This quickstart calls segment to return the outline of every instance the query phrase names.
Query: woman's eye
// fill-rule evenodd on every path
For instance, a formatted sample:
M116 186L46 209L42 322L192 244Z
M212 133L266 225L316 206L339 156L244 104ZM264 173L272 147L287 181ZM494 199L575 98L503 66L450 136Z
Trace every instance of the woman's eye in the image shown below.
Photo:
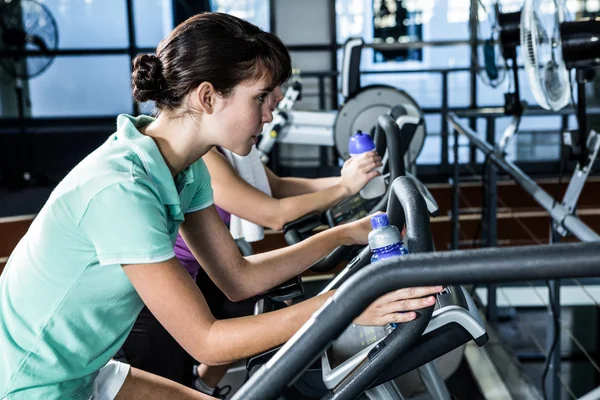
M266 99L266 95L262 94L264 95L260 95L259 94L258 99L260 102L265 102Z

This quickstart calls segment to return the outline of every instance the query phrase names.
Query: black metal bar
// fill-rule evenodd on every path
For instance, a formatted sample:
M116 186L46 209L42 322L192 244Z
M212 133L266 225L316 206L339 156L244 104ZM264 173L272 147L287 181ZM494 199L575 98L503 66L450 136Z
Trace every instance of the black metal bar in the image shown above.
M392 74L397 74L395 73L403 74L412 73L410 74L419 73L427 73L460 72L467 72L471 71L471 67L466 67L462 68L442 68L420 69L405 69L371 70L360 70L361 74L366 75Z
M276 14L277 10L276 5L276 0L269 0L269 31L274 34L277 34L277 23Z
M505 116L504 111L504 107L481 107L483 108L469 109L462 108L460 111L455 112L456 115L461 118L486 117L501 117ZM571 107L566 107L560 110L554 111L546 110L539 107L530 106L523 113L524 116L548 116L567 115L574 114L575 110ZM587 115L595 115L600 114L600 107L587 107ZM456 107L450 111L456 110L458 109Z
M535 201L547 211L552 219L567 229L582 241L600 241L600 236L575 216L571 215L565 207L554 199L530 178L526 175L512 162L506 159L503 153L498 151L488 144L484 142L469 128L462 125L454 114L449 114L447 119L459 133L467 137L470 142L480 150L502 170L512 176L515 181L519 185L532 196Z
M318 83L319 101L319 110L324 110L326 109L325 100L325 92L324 77L319 75L318 79Z
M459 135L456 129L453 129L453 156L454 160L453 167L453 180L452 178L453 190L452 215L452 241L451 243L453 251L459 249L459 209L460 171L458 139Z
M543 382L546 386L549 399L557 400L561 400L561 383L559 377L561 370L561 332L560 323L558 329L552 320L556 317L559 322L561 317L560 296L560 280L549 280L549 300L555 303L554 316L550 310L546 344L549 351L551 344L555 339L555 346L552 352L547 354L550 359L549 370L546 382Z
M477 77L478 57L477 50L478 52L477 18L477 14L479 10L479 5L478 0L470 0L469 37L469 42L471 55L470 88L470 95L469 106L473 109L477 108ZM474 146L469 145L469 162L473 165L476 161L476 157L477 155ZM469 122L471 129L476 130L477 128L477 121L475 118L471 118Z
M288 45L287 47L288 51L293 52L331 52L331 44L296 44L294 45Z
M483 237L487 247L497 247L497 172L493 162L486 157L484 161L486 170L484 181L484 198L482 204L485 204L485 215L481 215L483 220L485 217L485 237ZM494 284L488 284L487 291L487 317L490 322L497 322L497 293L498 285ZM495 142L495 119L489 116L486 120L486 140L489 145L494 146Z
M34 50L28 51L0 50L0 58L29 57L53 55L54 56L94 56L117 55L126 55L130 54L129 46L126 48L109 48L87 49L66 49L50 50L46 52L36 51ZM156 49L148 47L135 48L136 53L154 53Z
M128 54L128 48L101 48L97 49L91 48L85 48L83 49L61 49L45 51L44 52L32 50L19 51L11 50L0 50L0 58L13 58L17 56L24 57L47 55L61 56L72 55L107 55ZM471 41L432 41L430 42L419 42L401 43L393 45L382 44L374 45L366 44L365 47L384 47L391 46L390 50L401 49L447 46L466 45ZM333 45L336 50L343 46L334 42L333 44L299 44L286 46L289 51L307 52L316 51L331 51ZM155 47L142 47L136 49L138 53L151 53L155 51ZM273 23L272 18L276 20L275 13L271 13L270 19L271 29L273 33L276 28ZM174 20L176 24L181 21ZM458 71L463 69L455 69ZM518 67L523 69L523 66Z
M589 135L588 128L586 104L587 103L585 87L587 80L587 69L576 69L577 93L577 115L579 130L579 141L581 149L578 157L580 165L585 165L588 156L587 143L587 139Z
M570 243L565 244L431 253L411 254L379 261L358 272L342 285L323 307L316 312L267 364L260 368L234 396L233 400L262 400L275 399L288 385L292 385L304 370L309 367L339 334L370 304L380 296L400 288L439 285L500 283L513 281L600 276L600 243Z
M414 41L403 43L366 43L363 48L372 48L376 50L390 51L410 49L415 49L427 47L444 47L448 46L471 45L472 41L470 40L440 40L436 41Z
M561 118L561 133L564 132L569 129L569 116L567 115L562 115Z
M336 0L329 0L328 4L329 20L329 35L331 40L330 47L330 69L333 71L338 71L337 52L338 48L337 43L337 23ZM339 105L338 96L338 79L331 79L331 109L337 109Z
M307 71L301 70L299 76L302 77L331 77L333 78L338 76L340 74L336 71Z
M546 340L546 349L549 365L548 374L544 383L542 381L548 395L548 399L557 400L561 399L561 383L559 377L561 370L561 309L560 292L561 282L558 278L548 281L548 296L549 300L548 317ZM556 232L551 222L550 227L550 245L560 243L561 236Z
M137 50L135 30L135 26L134 9L133 0L127 0L126 3L127 16L128 32L128 52L130 59L130 73L133 72L133 61L137 54ZM133 100L132 105L132 115L136 115L139 114L139 106L137 102Z
M448 72L444 70L441 74L442 82L442 93L441 110L440 110L442 118L441 123L441 164L446 167L449 163L448 144L448 123L446 119L448 111Z

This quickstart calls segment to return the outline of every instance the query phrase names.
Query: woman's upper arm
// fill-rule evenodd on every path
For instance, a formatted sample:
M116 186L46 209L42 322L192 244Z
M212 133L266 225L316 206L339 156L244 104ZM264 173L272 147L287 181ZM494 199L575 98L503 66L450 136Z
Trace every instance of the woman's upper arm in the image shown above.
M267 177L272 193L274 198L279 198L286 197L281 195L280 185L281 183L281 178L279 177L266 166L264 166L264 167Z
M244 268L247 262L241 255L229 231L218 215L213 205L205 209L187 214L184 221L180 227L180 232L187 245L196 259L212 280L232 301L239 301L255 294L252 290L247 290Z
M171 259L160 263L123 265L124 271L144 303L161 324L182 346L186 351L201 362L212 362L213 357L204 342L215 319L212 315L203 296L195 283L176 258Z
M214 150L206 154L203 158L207 167L211 177L215 204L234 215L262 226L272 228L283 223L278 201L260 190L252 186L242 179L227 160L219 153Z

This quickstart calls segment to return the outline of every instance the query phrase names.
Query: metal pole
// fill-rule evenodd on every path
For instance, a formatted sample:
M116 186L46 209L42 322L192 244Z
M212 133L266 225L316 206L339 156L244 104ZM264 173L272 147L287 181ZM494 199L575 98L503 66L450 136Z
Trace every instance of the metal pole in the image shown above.
M448 123L446 119L447 114L448 110L448 71L444 71L441 73L442 83L442 90L441 113L442 118L441 125L441 164L444 169L448 166L449 162L448 145Z
M478 47L477 36L477 22L478 0L471 0L470 5L469 31L470 33L471 66L470 77L470 108L473 109L477 108L477 74L478 62L477 51ZM475 163L476 152L473 146L470 144L469 161L471 163ZM469 122L471 129L476 130L477 118L472 118Z
M452 249L455 250L459 248L459 186L459 167L460 169L458 150L458 133L456 129L453 129L453 135L454 139L453 148L454 161L453 178L453 191L452 214Z
M318 81L319 101L319 110L325 110L325 94L324 77L325 76L321 75L319 76L318 77Z
M127 0L126 3L127 16L128 30L128 52L130 59L130 75L133 71L133 61L136 56L137 50L136 38L135 33L135 25L133 5L133 0ZM140 112L139 105L136 101L132 101L132 115L138 115Z
M549 367L545 382L541 382L545 386L548 399L556 400L560 400L561 396L561 383L558 376L561 370L561 324L560 279L548 281L548 295L549 299L547 332L546 339L546 343L547 357L549 357ZM561 236L556 232L551 222L550 227L550 244L555 244L560 242ZM554 341L556 342L553 351L551 348Z
M269 27L270 33L276 34L276 23L277 25L276 13L277 9L276 8L276 0L269 0Z
M560 224L567 229L575 236L582 241L600 241L600 236L578 218L570 214L569 210L554 199L538 185L511 161L505 159L504 155L498 152L488 144L484 142L470 129L462 125L457 119L456 114L450 113L447 119L452 125L454 129L467 137L469 141L477 147L485 154L503 171L511 175L516 182L527 192L532 196L535 201L547 211L552 219Z
M337 23L336 0L329 0L329 23L330 45L330 71L338 71L337 52ZM331 109L337 109L339 105L338 98L338 80L336 76L331 79Z
M484 186L485 214L485 243L487 247L497 247L497 171L493 162L486 156L486 172L484 181L485 187ZM488 284L487 299L487 317L490 322L497 322L497 284ZM495 142L495 119L491 118L486 118L486 139L487 143L493 146Z

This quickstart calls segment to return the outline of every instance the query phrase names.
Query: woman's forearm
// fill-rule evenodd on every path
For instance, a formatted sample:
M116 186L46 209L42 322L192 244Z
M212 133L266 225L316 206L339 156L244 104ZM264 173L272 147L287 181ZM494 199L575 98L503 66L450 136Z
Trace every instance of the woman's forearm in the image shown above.
M211 351L202 351L202 362L208 365L216 365L225 364L261 353L284 343L291 338L316 310L320 308L334 292L332 291L312 298L290 307L261 315L215 321L212 325L207 338L205 344Z
M324 212L335 204L348 197L350 194L347 188L340 185L334 185L324 190L308 194L301 195L283 198L277 201L277 209L271 211L277 213L276 224L272 224L268 227L275 230L281 230L285 224L295 220L303 216L313 212Z
M279 178L276 186L273 191L274 198L282 198L301 195L321 191L336 185L339 185L341 181L341 177L330 177L313 179L297 178L293 178Z
M237 285L235 290L238 301L254 296L272 288L294 277L299 275L339 246L355 244L346 226L340 226L322 232L294 245L246 257L244 265L237 266L235 273Z

